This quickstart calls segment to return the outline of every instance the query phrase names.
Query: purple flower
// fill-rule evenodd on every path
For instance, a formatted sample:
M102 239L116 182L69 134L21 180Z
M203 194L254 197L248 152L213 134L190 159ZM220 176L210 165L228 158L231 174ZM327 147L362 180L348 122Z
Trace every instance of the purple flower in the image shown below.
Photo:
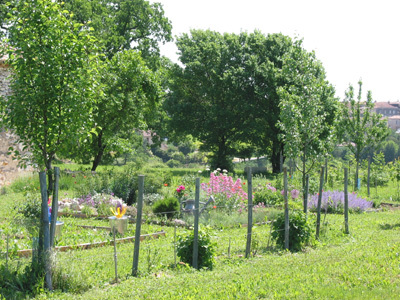
M344 203L344 191L325 191L322 193L321 204L321 211L330 211L339 212L343 211ZM348 203L349 209L355 211L362 212L372 207L373 204L372 201L368 201L360 197L355 193L349 193L348 196ZM318 194L313 194L308 204L308 208L312 210L316 210L318 203Z

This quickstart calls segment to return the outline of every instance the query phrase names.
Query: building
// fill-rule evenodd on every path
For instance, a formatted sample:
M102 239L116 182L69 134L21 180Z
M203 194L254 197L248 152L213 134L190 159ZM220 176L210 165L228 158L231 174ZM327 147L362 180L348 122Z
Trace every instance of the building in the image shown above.
M375 102L374 104L374 108L375 112L389 118L390 117L400 115L400 103L398 102L390 103L392 102Z

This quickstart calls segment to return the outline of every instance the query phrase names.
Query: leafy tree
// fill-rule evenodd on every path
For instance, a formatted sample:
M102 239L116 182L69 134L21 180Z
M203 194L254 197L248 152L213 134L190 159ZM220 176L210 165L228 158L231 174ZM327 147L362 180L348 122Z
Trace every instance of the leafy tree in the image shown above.
M91 132L90 143L79 143L83 146L80 147L78 157L85 158L93 158L92 171L95 171L104 156L113 152L123 153L129 149L136 146L136 135L134 129L146 129L147 123L153 118L157 117L158 108L162 94L160 86L160 78L158 73L150 70L146 65L139 52L132 50L128 50L117 53L104 67L102 79L104 94L98 98L97 104L93 110L93 116L95 124L97 124L96 132Z
M95 64L97 56L93 38L86 28L81 28L69 18L68 12L63 10L62 6L58 3L50 0L35 0L33 1L19 1L10 20L11 26L9 30L13 38L10 42L14 49L9 51L10 61L13 71L11 85L13 92L5 101L1 101L2 122L5 127L14 131L19 137L18 142L32 153L32 160L41 170L48 169L49 189L52 190L52 162L62 146L77 134L83 134L90 129L92 122L91 112L94 99L96 73ZM14 150L16 155L21 154Z
M170 118L169 124L176 134L183 135L190 134L195 138L203 142L201 149L212 152L210 163L212 168L232 169L232 157L234 153L233 145L239 133L243 128L241 121L241 113L240 109L244 103L239 99L234 86L235 74L241 71L240 56L241 46L237 36L232 34L222 34L212 31L192 30L190 34L184 34L177 39L177 46L180 53L180 60L183 66L176 64L171 71L173 78L170 83L170 93L163 106Z
M397 154L399 149L399 146L392 140L385 142L382 148L384 149L382 150L384 154L386 164L387 163L392 162L397 158Z
M356 161L356 167L354 189L357 189L357 186L359 174L359 168L363 152L375 148L389 135L390 131L387 126L387 121L380 115L373 112L374 104L372 100L372 96L369 90L367 94L367 99L365 102L361 102L362 90L362 82L358 81L359 89L357 99L354 98L354 88L350 85L345 94L346 96L342 105L340 126L341 130L340 135L354 156Z
M287 84L287 78L282 76L283 60L286 53L290 52L293 47L294 43L291 38L281 34L270 34L266 36L260 32L256 31L250 34L244 33L241 34L243 49L243 73L240 81L240 89L236 92L240 93L241 101L246 104L241 107L242 113L247 117L243 119L243 127L247 128L242 138L258 149L262 149L261 154L267 154L270 158L274 174L281 171L281 159L284 143L278 138L282 132L278 124L280 116L280 108L279 104L281 100L277 90Z
M334 88L327 82L324 70L321 63L315 57L314 53L307 52L301 46L301 41L299 41L289 54L285 55L283 70L283 76L289 79L289 84L279 89L278 93L281 99L280 106L281 109L279 125L283 132L281 136L285 144L285 154L289 157L295 159L300 156L302 163L301 168L303 189L305 187L305 177L311 170L317 158L322 155L333 149L333 143L330 141L333 137L333 131L337 105L337 101L334 97Z
M134 48L142 52L142 55L147 58L155 56L159 58L159 42L167 42L172 40L171 34L172 26L170 21L164 15L163 7L160 3L153 3L143 0L115 0L111 1L95 0L65 0L66 5L66 9L74 13L73 17L78 23L87 24L90 22L90 26L94 28L94 34L104 48L106 56L111 59L117 52Z
M161 117L161 112L156 109L160 100L160 92L159 88L162 72L167 64L167 60L159 57L159 42L171 41L171 23L164 15L163 7L158 3L152 3L142 0L93 1L79 0L66 0L66 7L74 13L73 18L81 23L90 25L102 48L106 58L103 80L104 96L99 99L98 105L94 112L97 129L97 133L80 143L86 150L80 151L78 157L87 160L93 158L92 170L95 170L102 160L112 161L113 157L123 152L128 152L133 148L137 148L136 136L134 129L146 128L151 123L153 128ZM160 113L157 118L150 118L150 114ZM134 69L126 70L127 65ZM133 49L137 52L125 52Z

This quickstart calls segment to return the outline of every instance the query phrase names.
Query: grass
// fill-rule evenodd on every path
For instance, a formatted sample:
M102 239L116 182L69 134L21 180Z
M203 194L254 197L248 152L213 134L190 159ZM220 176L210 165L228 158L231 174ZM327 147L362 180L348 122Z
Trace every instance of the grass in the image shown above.
M162 230L166 231L166 237L142 242L140 248L139 277L132 277L133 243L117 244L117 252L119 283L115 284L114 248L109 246L87 250L77 250L58 253L54 279L56 291L51 293L41 292L35 299L398 299L400 292L400 210L385 210L377 212L350 215L350 235L344 235L343 216L330 214L323 216L319 241L314 241L305 251L297 253L284 252L276 246L270 238L270 224L258 225L253 229L253 240L257 239L257 246L252 251L253 255L248 259L244 259L247 229L237 225L247 222L247 214L233 214L228 216L213 209L208 217L200 219L202 226L211 226L212 239L216 244L216 263L212 271L196 271L179 263L175 268L174 245L175 228L166 226L143 224L142 234L151 233ZM24 232L18 225L12 230L8 227L15 221L11 218L14 205L24 201L24 191L36 188L35 178L26 177L8 188L0 197L0 229L25 236ZM112 239L108 232L81 228L77 225L108 226L108 220L62 218L65 224L60 244L76 244L107 239ZM9 268L21 272L23 267L30 264L31 259L13 257L9 262ZM255 215L255 221L271 220L278 211L269 209ZM27 296L12 289L0 289L5 298L20 299ZM253 186L273 181L272 177L257 176L253 181ZM382 195L382 199L389 199L388 190L378 187L378 195ZM72 193L73 183L70 178L62 192ZM181 178L171 177L172 186L183 182L185 174ZM11 244L15 251L15 244L30 243L28 239L21 238ZM177 235L186 234L188 229L177 227ZM0 242L0 252L5 252L4 234ZM134 224L130 224L127 235L132 235L135 230ZM5 256L0 255L0 267L5 265ZM391 192L395 192L396 184L390 182ZM313 221L314 215L310 214L309 218ZM194 222L188 217L188 223Z
M185 267L175 269L166 267L143 273L139 278L130 277L132 246L126 245L119 247L121 260L119 266L121 274L125 277L117 286L110 283L113 277L112 249L97 249L60 255L60 262L70 266L70 271L91 288L80 294L72 292L67 293L41 294L37 299L211 299L397 299L400 292L399 254L400 250L399 232L400 224L397 211L387 211L387 212L351 215L351 235L342 235L342 216L328 215L319 245L300 253L290 253L271 251L260 252L259 256L248 259L234 255L229 259L225 256L220 256L213 271L194 271ZM170 243L167 239L158 241L154 246L161 250L161 263L172 263ZM240 229L229 230L229 236L237 235ZM147 269L143 258L140 270ZM80 266L79 273L73 270L76 265ZM152 247L151 243L141 245ZM221 245L218 252L221 254Z

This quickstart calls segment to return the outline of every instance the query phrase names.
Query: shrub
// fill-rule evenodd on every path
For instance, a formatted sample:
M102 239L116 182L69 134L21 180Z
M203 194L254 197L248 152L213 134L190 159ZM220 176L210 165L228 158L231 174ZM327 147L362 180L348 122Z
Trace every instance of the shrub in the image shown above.
M267 206L271 205L282 204L283 202L283 198L279 191L275 190L277 189L268 183L265 187L263 186L259 186L255 188L254 198L253 202L256 203L262 203Z
M179 200L174 197L167 197L165 198L157 201L153 206L153 212L156 214L160 214L167 217L168 218L172 218L175 214L179 212Z
M207 199L212 195L215 201L215 205L220 208L226 209L228 212L232 212L234 209L239 208L240 204L247 201L247 194L242 187L245 183L239 178L234 182L232 177L225 174L219 173L219 169L218 171L211 172L210 177L209 183L202 183L201 188L206 194Z
M178 161L174 159L171 159L169 160L165 163L169 166L168 167L172 168L176 168L181 166L181 163Z
M215 245L212 241L208 231L204 230L199 230L198 235L198 268L200 269L204 268L212 270L214 262L215 249ZM190 265L193 266L193 250L194 236L194 232L192 232L187 235L183 236L178 236L177 255L180 257L181 261Z
M336 213L342 213L344 209L344 191L325 191L322 193L321 206L321 211ZM353 212L362 212L373 206L373 202L364 199L360 197L358 197L356 193L348 193L348 202L349 210ZM317 209L318 199L318 194L314 194L308 203L308 207L311 211L315 211Z
M309 222L307 221L306 214L300 211L294 211L289 213L289 251L300 251L305 245L311 241L312 233L312 228ZM285 213L280 213L272 225L272 231L271 235L274 240L276 240L277 245L284 248L285 244Z

